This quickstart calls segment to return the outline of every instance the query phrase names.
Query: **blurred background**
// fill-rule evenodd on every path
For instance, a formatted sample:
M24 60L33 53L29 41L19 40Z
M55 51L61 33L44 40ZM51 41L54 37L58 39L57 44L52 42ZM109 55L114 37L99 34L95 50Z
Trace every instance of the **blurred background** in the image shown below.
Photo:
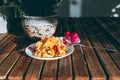
M65 16L74 17L109 17L113 14L112 11L113 8L117 8L115 7L120 4L120 1L118 0L63 0L62 5L60 8L59 12L60 14L60 16L64 16L67 17ZM120 13L120 9L116 12Z
M18 31L20 31L23 29L19 26L23 26L21 24L21 15L25 14L26 13L31 16L33 15L38 16L47 16L55 14L57 14L58 17L119 17L120 13L120 0L0 0L0 28L1 26L0 33L10 32L13 33L21 33Z
M5 7L5 6L12 10L13 7L17 6L21 6L21 5L25 8L29 8L28 11L28 12L31 11L33 12L38 11L36 12L40 14L42 12L42 9L39 8L44 7L43 9L45 9L46 6L48 6L54 3L58 3L56 2L60 3L56 5L61 5L58 8L57 13L58 13L60 17L110 17L113 12L115 12L114 10L112 13L112 9L114 9L119 3L120 5L120 1L118 0L28 0L30 1L26 0L0 0L0 10L1 8L1 7ZM54 11L52 10L56 8L52 8L55 6L51 6L51 8L46 9L46 10L50 12L50 11ZM46 5L44 4L45 2L46 4ZM120 12L120 10L117 11ZM19 13L14 13L17 14ZM1 13L1 9L0 11ZM39 11L41 10L41 12Z

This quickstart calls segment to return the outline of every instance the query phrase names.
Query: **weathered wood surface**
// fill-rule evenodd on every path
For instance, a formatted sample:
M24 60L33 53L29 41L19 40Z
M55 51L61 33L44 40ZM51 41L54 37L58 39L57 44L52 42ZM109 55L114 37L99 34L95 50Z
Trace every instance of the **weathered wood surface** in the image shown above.
M43 61L45 60L38 60L31 58L26 55L24 49L30 44L34 42L32 41L27 38L21 36L17 36L9 33L10 34L0 34L0 79L19 80L47 80L120 80L120 46L120 19L118 18L59 18L59 23L56 31L55 36L63 36L65 31L76 32L79 34L81 40L81 44L83 44L90 47L86 47L80 46L78 45L74 46L74 51L71 55L59 60ZM102 49L98 49L101 48L107 48L114 49L118 50L116 52ZM96 48L91 48L93 47L98 47Z

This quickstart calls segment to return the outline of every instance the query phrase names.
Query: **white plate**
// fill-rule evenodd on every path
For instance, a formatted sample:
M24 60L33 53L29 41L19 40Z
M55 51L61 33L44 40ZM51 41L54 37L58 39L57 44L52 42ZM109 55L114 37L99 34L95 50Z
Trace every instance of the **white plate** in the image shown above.
M34 52L33 52L28 48L31 47L35 47L35 43L34 43L30 45L25 49L26 54L30 57L35 58L33 59L46 60L54 60L61 59L68 56L74 51L74 47L72 46L67 46L68 52L65 56L57 57L46 58L34 56Z

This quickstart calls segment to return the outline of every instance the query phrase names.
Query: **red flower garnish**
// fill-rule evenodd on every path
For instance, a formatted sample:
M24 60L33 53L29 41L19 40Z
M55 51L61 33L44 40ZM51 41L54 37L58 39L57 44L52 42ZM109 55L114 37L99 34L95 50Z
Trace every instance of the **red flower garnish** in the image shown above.
M70 32L65 32L64 35L65 37L69 37L70 36Z
M73 32L72 34L71 32L70 38L72 43L77 43L78 39L79 39L79 35L75 32Z
M81 42L80 41L79 36L76 32L71 33L69 32L65 32L64 36L63 41L64 44L77 43Z
M79 35L75 32L74 32L70 34L70 37L79 38Z

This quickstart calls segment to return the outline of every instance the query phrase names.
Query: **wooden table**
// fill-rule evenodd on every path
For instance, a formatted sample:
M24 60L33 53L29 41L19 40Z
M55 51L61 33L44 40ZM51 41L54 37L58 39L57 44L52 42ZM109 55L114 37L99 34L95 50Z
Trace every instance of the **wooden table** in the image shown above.
M0 34L0 79L21 80L39 80L37 79L44 80L120 80L120 18L59 18L59 23L56 31L55 36L63 36L64 32L69 31L74 32L74 31L78 33L80 37L81 41L81 44L92 47L107 48L114 49L118 50L116 52L107 50L104 50L92 48L77 46L79 45L74 46L74 52L69 56L59 60L50 60L52 61L39 60L28 57L25 53L25 48L30 44L34 42L35 41L30 40L27 38L21 36L17 36L13 34L8 33L4 34Z

